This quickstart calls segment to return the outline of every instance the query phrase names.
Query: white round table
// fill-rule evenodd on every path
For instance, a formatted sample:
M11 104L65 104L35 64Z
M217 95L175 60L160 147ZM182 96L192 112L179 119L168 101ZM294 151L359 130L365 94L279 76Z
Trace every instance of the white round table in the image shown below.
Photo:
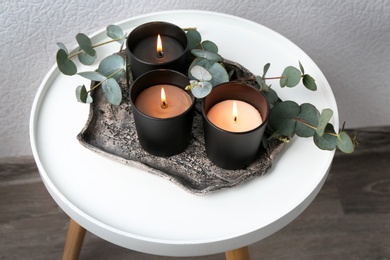
M113 243L136 251L167 256L195 256L213 254L244 247L265 238L287 225L305 209L318 193L326 178L335 152L318 150L311 139L294 138L279 156L267 174L249 181L237 187L204 196L192 195L167 180L103 157L80 145L76 137L86 123L89 107L76 101L75 88L82 84L89 85L87 80L77 76L63 76L54 65L46 76L38 90L31 112L30 130L32 150L44 184L57 204L77 223L89 231ZM304 65L305 71L316 79L319 91L313 92L305 89L302 85L292 89L278 87L278 80L271 83L283 100L294 100L299 104L307 102L314 104L318 109L331 108L334 112L332 122L338 130L338 111L331 88L319 68L301 49L279 34L254 22L228 15L209 12L188 10L162 12L139 16L118 23L127 34L138 25L151 21L167 21L182 27L197 27L204 40L214 41L219 47L219 53L225 58L239 62L257 75L261 75L263 67L268 61L272 65L267 75L279 77L285 67L291 65L298 67L298 60ZM98 53L110 54L119 50L119 45L115 43L99 48ZM91 36L94 43L108 39L104 28ZM81 66L80 71L93 69Z

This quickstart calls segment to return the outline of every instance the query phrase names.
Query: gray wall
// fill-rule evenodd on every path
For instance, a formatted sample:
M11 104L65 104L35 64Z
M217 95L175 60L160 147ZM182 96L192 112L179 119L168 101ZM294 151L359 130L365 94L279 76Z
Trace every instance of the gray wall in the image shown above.
M0 4L0 34L1 58L0 73L1 77L0 114L0 158L31 155L28 131L29 115L33 99L42 79L55 62L56 42L60 41L70 47L76 44L74 37L78 32L90 34L111 24L137 15L165 10L184 9L195 9L221 12L245 18L262 24L284 35L303 49L317 64L324 73L332 87L338 103L341 121L347 121L347 128L389 125L390 117L387 106L390 101L389 73L390 69L390 1L380 0L365 1L339 0L328 1L308 0L293 1L289 0L275 0L271 1L259 0L210 1L168 0L161 1L151 0L124 1L120 0L101 1L85 0L56 1L46 0L2 0Z

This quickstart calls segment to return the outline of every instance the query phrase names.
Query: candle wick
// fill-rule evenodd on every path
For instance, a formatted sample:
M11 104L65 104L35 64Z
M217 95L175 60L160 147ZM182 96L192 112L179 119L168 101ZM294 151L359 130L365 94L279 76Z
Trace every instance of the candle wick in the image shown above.
M237 116L234 116L234 123L238 122L237 121Z
M162 51L158 51L157 54L158 59L159 58L163 58L164 56L164 52Z
M162 101L161 106L162 109L164 109L168 108L168 103L167 105L166 101Z

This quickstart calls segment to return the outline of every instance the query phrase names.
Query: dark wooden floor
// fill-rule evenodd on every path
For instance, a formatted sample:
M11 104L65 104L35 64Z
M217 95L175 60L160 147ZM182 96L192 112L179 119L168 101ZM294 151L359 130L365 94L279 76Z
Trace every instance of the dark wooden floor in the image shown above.
M251 259L296 259L300 260L313 259L350 259L379 260L390 259L390 127L361 129L357 131L360 145L356 152L351 155L337 153L329 177L320 193L309 207L292 223L272 236L249 247ZM61 259L68 223L68 218L51 198L41 181L32 158L13 158L0 160L0 259ZM108 259L165 260L178 258L153 256L131 251L109 243L87 232L80 259ZM224 260L223 253L206 257L184 258L187 259Z

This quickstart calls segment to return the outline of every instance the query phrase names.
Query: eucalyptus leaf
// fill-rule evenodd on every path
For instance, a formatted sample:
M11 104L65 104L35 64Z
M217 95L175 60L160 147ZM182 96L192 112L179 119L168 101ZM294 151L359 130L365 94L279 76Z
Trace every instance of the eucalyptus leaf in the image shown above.
M231 79L235 72L233 69L228 72L229 79Z
M264 65L262 78L266 78L265 77L270 67L270 63L268 63Z
M299 60L299 65L302 75L306 74L305 73L303 66Z
M96 56L96 52L92 46L92 43L89 37L82 33L78 33L76 36L76 39L80 47L80 49L87 53L89 55L93 57L94 56Z
M124 35L123 31L120 26L114 25L110 25L106 27L107 35L107 36L120 43L121 45L124 41Z
M314 135L316 131L316 126L317 126L319 122L320 114L316 107L313 105L309 103L305 103L300 105L300 112L298 116L297 117L297 122L295 130L295 132L298 136L303 137L310 137Z
M87 97L86 103L89 104L93 102L93 100L90 94L90 92L88 92Z
M78 54L78 58L81 63L85 65L92 65L95 61L97 57L97 55L93 56L91 56L84 52L82 52Z
M306 88L310 90L315 91L317 90L317 86L315 82L315 79L309 75L308 74L304 74L306 75L303 75L303 83Z
M203 81L210 81L212 78L212 76L210 72L203 67L199 65L195 65L195 66L191 68L190 72L192 76L198 80Z
M270 91L269 90L269 86L266 84L264 79L262 78L264 77L258 76L255 77L257 84L258 82L259 88L260 90L264 92Z
M115 79L113 78L108 78L107 80L102 82L102 89L105 96L110 103L114 105L118 105L121 103L122 99L122 92L119 85Z
M57 42L57 44L59 47L59 48L63 50L68 54L68 51L65 45L66 44L60 43L62 42Z
M81 85L76 88L76 94L75 92L77 100L82 103L87 103L88 92L87 91L85 87L85 85Z
M326 128L325 129L326 132L321 136L319 136L316 132L314 135L313 140L317 147L323 150L332 150L336 149L337 139L333 126L331 124L327 124Z
M274 104L273 108L270 113L269 124L272 129L279 134L285 136L289 136L293 134L296 126L296 122L295 118L299 115L300 111L299 105L293 101L285 101Z
M352 153L354 150L354 144L353 142L347 133L342 131L343 132L340 132L338 137L337 140L337 146L342 152L347 153Z
M203 98L208 95L211 91L212 90L212 86L210 82L204 81L206 82L198 82L191 90L193 94L196 98Z
M211 67L207 70L211 73L212 77L212 80L211 78L210 82L212 85L213 86L220 85L218 84L224 83L229 81L229 76L225 68L219 63L216 62L211 65Z
M271 107L272 109L273 107L273 105L278 102L279 98L276 92L271 88L269 88L268 91L263 91L263 93L267 99Z
M123 50L125 43L125 42L124 40L121 44L119 52L121 52ZM127 35L125 35L124 38L125 40L127 37Z
M207 59L211 61L215 61L218 62L223 61L223 59L219 54L203 50L199 49L195 49L191 50L191 53L197 57L201 57Z
M196 57L198 58L195 58L192 62L189 67L189 71L191 71L194 66L198 65L206 69L207 69L212 66L211 65L215 62L213 62L201 57ZM190 75L189 75L190 77L192 76Z
M333 115L333 111L330 109L323 109L320 116L318 125L316 131L317 135L322 136L324 133L326 127L329 121Z
M188 49L191 50L197 47L201 42L201 37L200 33L196 30L188 30L186 34L187 38L188 45Z
M123 74L125 70L125 63L124 59L120 56L116 54L115 54L108 56L101 61L97 70L97 72L98 72L107 77L112 77L116 80L120 80L119 79Z
M208 40L204 41L200 44L203 46L203 49L209 52L216 53L218 53L218 49L217 45L213 42Z
M98 82L103 81L107 79L107 77L98 72L92 71L86 71L88 72L83 72L77 73L81 76L90 80Z
M77 67L74 62L68 59L68 55L66 51L62 49L59 49L57 52L56 57L57 65L59 69L63 74L68 75L75 75L77 72Z
M290 66L285 68L282 74L282 78L280 80L280 86L283 87L287 86L288 87L295 87L300 82L302 75L301 77L301 72L296 68L292 66Z

